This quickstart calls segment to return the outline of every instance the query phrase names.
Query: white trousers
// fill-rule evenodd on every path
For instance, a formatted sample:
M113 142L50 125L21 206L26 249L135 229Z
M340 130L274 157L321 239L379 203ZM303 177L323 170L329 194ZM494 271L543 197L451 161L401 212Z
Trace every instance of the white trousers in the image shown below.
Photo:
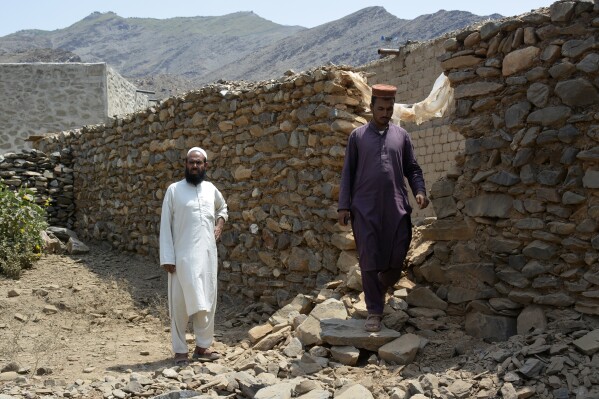
M212 344L214 335L214 317L216 305L216 298L214 299L211 311L200 311L190 316L187 313L183 291L176 272L174 273L169 273L168 290L169 312L171 320L171 334L173 353L188 353L187 343L185 337L188 323L190 318L192 323L196 346L203 348L207 348Z

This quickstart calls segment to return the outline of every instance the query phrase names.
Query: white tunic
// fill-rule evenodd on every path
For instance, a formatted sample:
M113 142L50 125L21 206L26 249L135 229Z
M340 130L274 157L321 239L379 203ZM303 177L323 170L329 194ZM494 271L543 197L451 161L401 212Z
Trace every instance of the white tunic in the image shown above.
M227 205L221 193L212 183L205 181L196 186L183 180L169 185L163 201L160 231L160 264L176 264L176 274L181 284L185 300L187 314L191 315L199 311L211 311L216 300L217 290L217 272L218 264L216 243L214 233L215 222L220 216L226 221L228 217Z

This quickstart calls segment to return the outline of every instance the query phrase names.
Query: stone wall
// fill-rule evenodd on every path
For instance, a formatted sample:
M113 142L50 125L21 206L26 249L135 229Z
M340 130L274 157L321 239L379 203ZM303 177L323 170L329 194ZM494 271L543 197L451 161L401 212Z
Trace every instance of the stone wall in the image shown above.
M446 173L441 180L429 186L437 220L415 234L419 253L411 255L418 281L437 285L437 295L449 302L451 312L468 312L467 325L505 327L527 305L569 307L587 314L599 314L599 236L596 232L599 214L599 148L598 48L599 10L597 3L565 1L526 15L488 23L478 28L470 28L442 42L441 67L452 83L457 101L446 143L439 148L432 139L442 140L442 121L432 123L429 143L425 135L424 146L440 152L448 142L450 151L456 151L455 164L439 166ZM222 263L220 278L224 288L275 302L355 269L356 261L352 234L336 225L338 184L348 132L365 121L364 107L351 80L343 70L327 67L252 86L213 85L177 98L166 99L157 106L115 121L107 126L89 126L77 131L61 133L38 144L46 152L71 149L74 156L76 228L82 237L109 240L115 247L156 256L161 199L169 183L182 177L184 154L189 147L199 145L207 149L212 165L209 176L224 193L230 206L231 218L219 247ZM411 101L424 99L427 89Z
M25 140L31 136L77 128L87 124L97 124L107 122L109 116L126 114L147 107L147 100L141 95L136 98L135 87L108 68L104 63L93 64L73 63L33 63L31 64L0 64L0 96L5 99L0 114L0 151L16 151L30 146Z
M447 37L444 37L421 43L412 43L402 47L397 55L391 55L358 68L369 75L368 84L386 83L395 85L398 89L396 102L404 104L410 104L422 101L428 96L436 79L443 71L438 60L445 52L443 45ZM457 132L449 128L449 114L454 110L450 108L446 116L419 124L407 122L401 125L410 133L418 161L422 168L429 192L433 183L445 175L446 171L452 168L455 163L455 157L464 147L464 138ZM410 200L413 207L413 219L435 216L433 206L420 211L411 195Z
M106 67L107 89L107 116L112 117L116 117L126 115L147 108L149 104L148 97L144 94L137 92L137 88L131 83L116 72L111 67Z
M72 159L69 149L50 154L46 154L35 149L33 150L24 150L18 153L6 153L0 156L0 180L12 190L27 189L34 193L37 204L46 208L48 225L72 228L74 223L73 182L73 170L69 167Z
M510 317L529 305L571 307L584 314L599 315L599 236L597 232L599 213L599 2L555 2L550 8L497 22L488 22L479 29L467 30L446 41L441 65L455 88L456 108L451 123L466 139L464 151L457 159L459 167L433 186L431 195L439 219L423 232L423 240L434 240L426 254L430 257L415 270L420 277L439 286L438 294L455 306L468 309L470 318L487 318L487 323L510 323Z
M218 278L230 292L242 289L245 295L274 301L334 279L339 272L337 264L341 249L354 248L353 238L345 231L340 232L336 222L339 181L348 134L367 121L360 115L366 110L358 91L347 73L342 69L321 68L254 86L213 85L185 95L164 100L157 106L116 120L111 125L83 127L80 131L63 132L38 143L40 151L50 152L71 149L74 161L74 194L76 206L76 230L82 239L107 240L120 249L156 256L158 252L159 219L164 192L170 183L183 178L184 162L187 148L200 145L208 151L210 164L209 178L223 193L229 205L230 218L219 246L219 254L224 261Z

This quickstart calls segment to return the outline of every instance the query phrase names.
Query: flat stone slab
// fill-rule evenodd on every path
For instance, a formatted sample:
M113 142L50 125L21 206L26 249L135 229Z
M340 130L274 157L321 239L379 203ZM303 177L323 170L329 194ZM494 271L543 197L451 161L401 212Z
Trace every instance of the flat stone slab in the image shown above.
M342 387L339 392L336 392L334 396L337 399L353 399L357 398L364 399L371 399L375 397L372 394L367 388L362 385L358 384L354 384L346 387Z
M405 334L400 337L386 344L379 349L378 353L380 357L386 361L398 364L405 365L412 363L421 345L421 339L418 335L412 334Z
M321 337L323 341L331 345L342 346L352 346L365 349L372 351L376 351L385 344L401 336L398 331L392 330L383 326L380 332L368 332L364 330L364 326L365 320L359 319L349 319L345 320L335 319L323 319L321 322Z
M599 351L599 329L596 329L577 339L572 343L578 350L587 355L591 355L598 351Z

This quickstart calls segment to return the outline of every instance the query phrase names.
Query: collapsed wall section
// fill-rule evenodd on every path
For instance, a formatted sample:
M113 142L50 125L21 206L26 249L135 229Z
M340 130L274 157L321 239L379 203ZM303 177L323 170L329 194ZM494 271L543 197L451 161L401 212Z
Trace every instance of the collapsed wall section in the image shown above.
M348 71L334 68L321 68L274 81L251 86L211 85L181 97L168 98L156 106L115 121L109 126L89 126L77 131L61 133L38 143L40 150L48 152L71 148L74 161L74 192L76 207L76 229L82 239L107 240L120 249L156 256L158 252L158 239L162 198L169 184L183 178L185 154L190 147L201 146L207 151L210 164L208 177L223 193L229 206L230 218L219 244L219 254L223 262L218 278L229 291L242 291L246 296L284 299L292 293L332 280L338 273L337 263L341 249L352 249L354 244L350 233L338 231L337 206L340 175L348 133L367 121L361 116L365 107Z
M431 257L415 270L422 278L439 285L443 298L477 316L477 320L505 327L511 325L509 319L527 306L573 307L581 313L599 315L599 76L599 3L563 1L532 13L498 22L488 22L479 29L467 30L445 42L446 53L442 58L442 66L454 87L457 103L451 124L466 138L464 151L458 159L460 171L433 185L431 192L435 209L446 210L431 227L424 231L424 240L435 240Z
M49 226L73 227L75 206L73 200L73 171L70 167L72 158L68 148L60 152L48 154L35 150L24 150L18 153L8 153L0 154L0 181L10 189L14 191L22 189L30 191L35 197L36 203L45 209Z

